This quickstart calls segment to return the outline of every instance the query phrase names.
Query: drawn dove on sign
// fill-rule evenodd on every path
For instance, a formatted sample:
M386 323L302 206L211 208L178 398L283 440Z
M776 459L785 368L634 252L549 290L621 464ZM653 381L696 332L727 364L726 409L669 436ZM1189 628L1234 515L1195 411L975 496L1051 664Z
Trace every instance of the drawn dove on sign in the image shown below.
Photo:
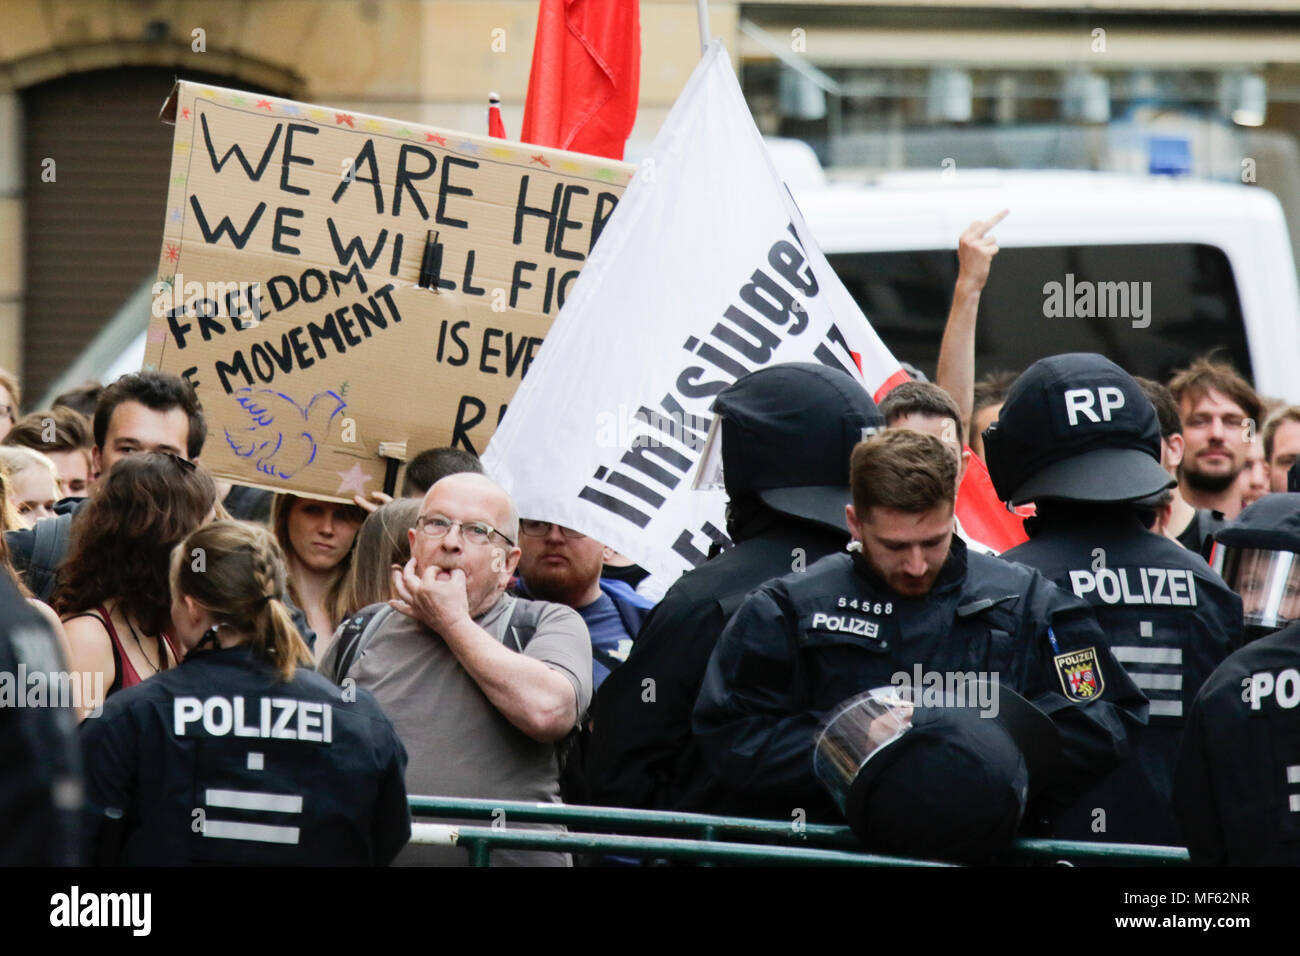
M256 470L283 481L291 478L314 461L318 447L317 436L326 437L333 419L348 405L334 390L315 394L305 408L288 396L274 390L242 387L234 391L235 399L249 425L244 429L225 427L226 442L238 457L255 460Z

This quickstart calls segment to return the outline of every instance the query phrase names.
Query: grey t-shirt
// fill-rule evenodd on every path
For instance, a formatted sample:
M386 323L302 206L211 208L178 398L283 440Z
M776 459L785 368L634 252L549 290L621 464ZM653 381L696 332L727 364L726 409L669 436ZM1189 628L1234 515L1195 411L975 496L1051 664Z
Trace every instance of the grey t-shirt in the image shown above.
M556 744L538 742L517 729L497 710L437 633L401 613L393 613L378 628L346 675L374 694L409 753L405 784L410 794L560 803ZM577 612L563 605L543 603L535 631L521 652L548 665L571 681L576 693L575 725L590 703L592 692L591 644L587 628ZM507 627L517 598L507 594L475 622L512 650L519 650L520 636ZM409 845L396 860L397 865L466 865L469 856L464 849ZM568 854L499 850L490 855L494 865L568 865ZM525 828L560 830L564 828L531 824ZM483 826L486 822L463 820L463 824ZM508 819L506 827L526 827Z

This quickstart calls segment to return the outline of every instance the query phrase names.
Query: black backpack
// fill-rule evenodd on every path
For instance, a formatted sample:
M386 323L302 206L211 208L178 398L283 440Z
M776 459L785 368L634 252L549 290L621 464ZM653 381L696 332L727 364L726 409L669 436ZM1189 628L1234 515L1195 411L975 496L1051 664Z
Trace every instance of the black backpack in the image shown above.
M33 528L34 542L28 565L24 575L26 584L36 598L48 603L54 591L59 569L67 555L73 514L61 514L36 522Z
M334 648L325 657L334 656L334 664L320 672L340 687L351 667L363 654L366 646L380 626L397 612L388 604L375 604L363 609L344 622ZM545 604L536 601L516 599L507 625L504 644L522 653L535 631ZM587 719L585 712L577 726L556 744L562 792L565 788L566 780L574 774L575 770L566 771Z
M351 667L364 652L365 647L378 629L396 611L388 604L376 604L363 609L343 623L337 642L333 666L322 673L335 683L341 685ZM540 602L516 600L507 625L505 644L521 653L535 632L543 606Z

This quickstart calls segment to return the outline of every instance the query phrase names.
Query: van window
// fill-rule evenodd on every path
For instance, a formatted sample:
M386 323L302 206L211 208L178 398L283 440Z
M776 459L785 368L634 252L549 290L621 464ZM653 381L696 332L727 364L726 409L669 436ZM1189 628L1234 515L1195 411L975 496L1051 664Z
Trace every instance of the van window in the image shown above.
M1249 379L1252 372L1235 280L1226 256L1219 248L1200 244L1135 244L1000 249L980 301L976 346L976 378L996 370L1020 371L1045 355L1082 351L1102 353L1131 373L1162 381L1196 356L1216 349ZM957 256L953 250L832 254L827 257L886 345L901 360L912 363L933 379L940 343L957 273Z

